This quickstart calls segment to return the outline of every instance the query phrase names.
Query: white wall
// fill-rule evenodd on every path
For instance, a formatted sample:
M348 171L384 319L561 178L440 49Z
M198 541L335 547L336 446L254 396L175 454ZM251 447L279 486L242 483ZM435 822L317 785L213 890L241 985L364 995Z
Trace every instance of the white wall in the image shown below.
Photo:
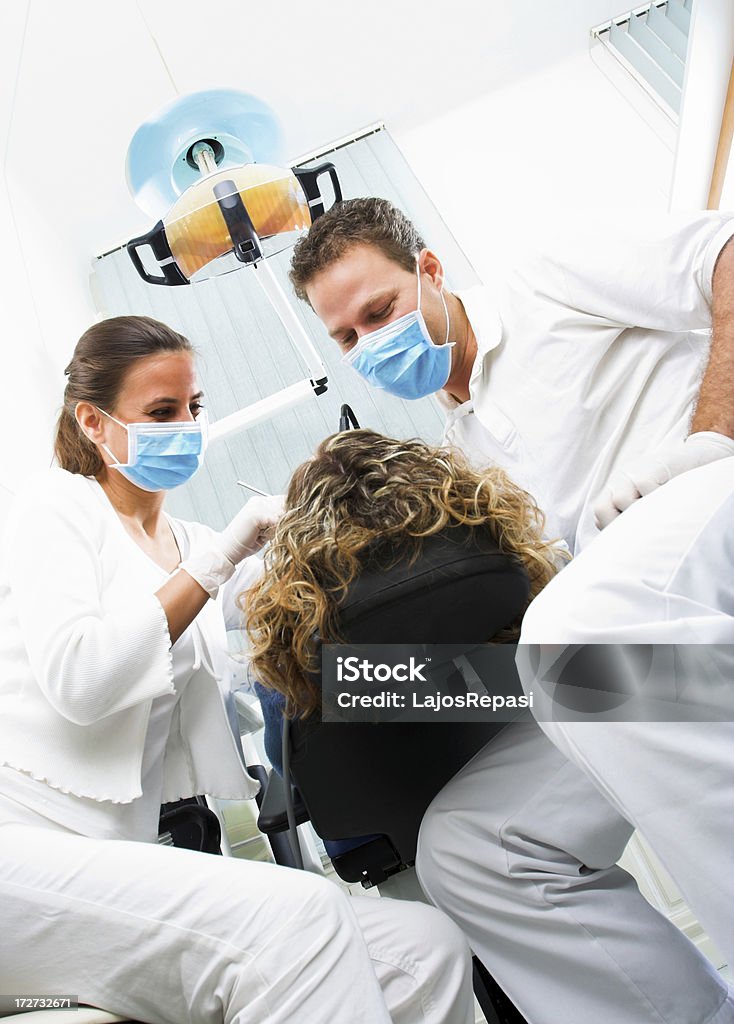
M92 256L149 225L126 191L124 175L125 152L133 131L153 106L168 102L175 94L158 55L133 4L101 4L93 0L75 0L72 5L27 0L3 7L0 28L0 140L3 171L0 194L0 305L3 314L1 339L3 367L13 385L5 391L4 420L12 426L12 437L0 449L0 483L12 491L27 473L50 463L52 430L61 402L64 383L63 370L79 336L97 317L87 284Z
M47 364L50 358L43 345L28 271L19 239L19 225L10 201L7 179L4 173L0 180L0 236L3 240L0 250L0 356L3 370L4 410L4 440L0 454L0 521L16 481L26 464L41 465L48 452L52 398L48 388ZM25 4L16 4L3 13L3 31L0 35L0 143L4 146L7 137L25 22ZM5 171L7 164L5 149L0 149L0 160Z
M667 208L673 160L673 155L594 64L586 51L487 95L433 121L397 135L397 141L481 277L489 284L507 257L506 246L513 248L532 236L533 221L562 213L602 209L663 211Z

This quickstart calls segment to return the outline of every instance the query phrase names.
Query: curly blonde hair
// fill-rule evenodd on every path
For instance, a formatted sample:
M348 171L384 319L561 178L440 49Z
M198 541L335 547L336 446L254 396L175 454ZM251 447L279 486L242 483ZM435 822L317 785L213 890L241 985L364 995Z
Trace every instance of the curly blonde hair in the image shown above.
M259 681L286 696L290 711L308 715L319 708L321 693L313 675L319 668L313 639L316 634L326 642L339 643L339 605L349 585L376 556L386 568L405 558L417 560L425 538L458 524L487 531L503 553L519 560L529 576L530 601L556 573L557 549L543 537L544 518L534 500L497 467L476 472L456 450L431 446L418 440L396 440L365 429L334 434L320 444L313 459L302 464L293 474L286 498L286 507L265 557L265 571L260 581L240 597L252 651L252 668ZM508 642L518 638L521 615L499 636L482 638Z

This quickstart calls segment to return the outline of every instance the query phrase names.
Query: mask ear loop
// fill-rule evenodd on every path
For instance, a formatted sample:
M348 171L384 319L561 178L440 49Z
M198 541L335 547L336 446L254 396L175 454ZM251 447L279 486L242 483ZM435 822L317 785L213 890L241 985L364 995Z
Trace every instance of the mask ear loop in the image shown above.
M125 464L119 462L117 458L106 443L101 443L100 447L108 454L112 461L109 466L112 468L117 468Z
M133 462L130 451L130 434L129 427L107 412L99 407L96 407L101 413L125 429L128 436L128 459L127 463L121 463L107 445L103 443L100 446L109 456L112 459L111 468L117 468L121 466L130 466Z
M444 344L445 345L449 343L450 327L450 320L446 301L443 292L443 283L440 292L440 296L442 301L446 318L446 332Z
M439 293L442 301L446 320L446 331L444 345L448 344L450 333L450 319L446 301L443 292L444 288L442 283ZM416 255L416 268L418 280L418 302L417 306L419 313L421 306L421 282L419 260L419 255Z
M99 407L96 407L102 414L127 430L128 426L120 421L116 418Z

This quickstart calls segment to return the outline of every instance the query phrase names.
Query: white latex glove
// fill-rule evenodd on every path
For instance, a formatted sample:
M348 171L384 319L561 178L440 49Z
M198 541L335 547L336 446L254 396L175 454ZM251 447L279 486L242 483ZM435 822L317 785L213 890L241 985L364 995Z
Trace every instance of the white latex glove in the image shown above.
M646 495L683 472L734 455L734 440L717 432L706 431L691 434L683 441L639 458L611 475L607 486L593 508L597 529L602 529L639 498Z
M218 545L223 553L235 566L246 557L259 551L271 536L276 525L284 511L284 494L271 496L257 496L250 499L219 535Z
M212 598L216 598L219 587L230 579L237 565L245 558L258 552L270 537L284 510L284 495L260 496L251 498L222 532L215 534L211 549L190 555L179 567L193 577Z

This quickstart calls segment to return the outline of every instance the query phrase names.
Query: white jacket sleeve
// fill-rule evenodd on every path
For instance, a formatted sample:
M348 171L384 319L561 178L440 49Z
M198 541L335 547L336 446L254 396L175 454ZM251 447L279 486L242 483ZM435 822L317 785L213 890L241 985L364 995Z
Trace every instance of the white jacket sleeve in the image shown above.
M99 513L78 497L78 489L51 486L34 490L17 499L10 512L6 526L1 570L9 590L7 598L14 603L21 636L32 671L45 697L58 713L77 725L87 725L112 714L174 690L168 627L164 610L152 592L144 586L104 590L100 553L105 526Z
M559 330L570 331L579 319L666 332L684 332L711 327L712 276L718 254L734 233L734 214L709 211L695 214L637 217L634 222L616 223L590 215L583 227L568 226L544 238L537 250L519 259L517 270L508 277L509 302L522 303L522 296L532 296L532 301L561 307L566 313L555 317Z

